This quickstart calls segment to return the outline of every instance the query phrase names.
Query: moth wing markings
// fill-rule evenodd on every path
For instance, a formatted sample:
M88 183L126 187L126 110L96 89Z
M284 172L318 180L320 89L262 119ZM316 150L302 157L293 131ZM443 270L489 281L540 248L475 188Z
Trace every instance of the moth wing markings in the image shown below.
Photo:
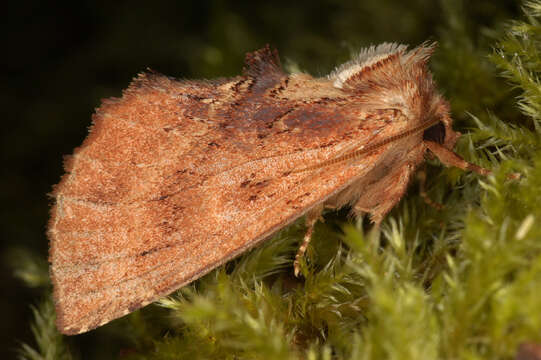
M115 216L110 211L115 209L115 205L121 205L128 208L127 213L135 213L140 205L142 201L149 201L148 198L141 198L124 203L107 203L74 197L66 194L66 188L59 197L59 204L55 207L59 211L63 211L63 206L60 202L64 203L68 202L73 204L70 209L70 213L77 211L74 207L79 205L85 207L89 207L101 211L107 211L107 217ZM113 249L110 251L105 251L106 254L110 253L116 256L111 259L106 259L102 257L103 260L94 262L89 257L96 255L102 256L104 252L103 249L95 249L90 253L74 254L70 254L70 259L73 264L63 264L56 267L63 269L78 267L85 269L90 266L91 267L108 260L118 260L125 256L134 256L142 251L123 255L119 249ZM253 164L272 161L278 163L284 158L294 154L281 154L272 156L248 160L229 168L225 169L214 176L218 176L235 171L239 171L243 172L242 168L246 168ZM90 235L103 235L104 231L94 231L87 228L84 230L78 229L71 231L63 229L62 233L72 236L79 237L83 240ZM328 156L335 157L348 152L352 149L358 148L358 141L353 141L349 146L345 146L340 150ZM83 163L78 167L89 168L92 166L84 162L87 159L83 159ZM58 237L58 231L55 227L50 230L55 233ZM123 214L116 217L125 217L129 214ZM177 191L169 195L176 195L181 191ZM75 218L83 217L76 213ZM304 152L296 155L305 156ZM102 243L111 243L113 242L99 241ZM311 152L317 152L317 149Z
M116 114L128 114L128 120L118 115L115 120L124 124L115 124L105 109L96 116L94 127L89 136L66 165L67 173L54 192L58 202L52 211L49 233L51 241L51 276L54 284L59 327L67 333L83 332L121 315L129 302L145 303L157 293L163 293L157 287L156 276L149 282L145 275L157 275L158 280L172 276L168 265L189 256L178 250L186 250L179 246L162 247L147 255L144 260L133 260L135 256L142 255L151 244L144 244L138 249L131 249L131 253L106 262L88 259L91 255L117 254L124 250L121 246L111 247L105 251L107 245L118 244L119 233L113 230L124 230L122 236L126 236L126 225L114 221L135 216L129 223L140 225L135 232L142 233L141 238L153 239L143 215L137 217L137 199L121 191L124 186L112 183L121 176L117 173L111 174L111 169L104 171L111 177L103 179L104 166L127 165L128 160L139 166L141 162L154 167L153 172L160 176L153 161L161 156L154 152L154 159L131 159L130 156L148 156L152 149L140 140L160 138L146 134L149 129L139 129L139 134L125 133L119 136L118 131L125 127L130 131L142 125L134 120L151 119L147 114L135 114L136 119L130 119L130 109L136 107L132 102L140 102L141 88L152 88L151 93L167 92L168 80L163 78L147 79L146 75L134 81L121 100L105 101L104 108L116 106ZM82 223L76 219L83 219L87 239L74 238L74 233ZM117 197L112 203L122 206L123 213L111 213L108 204L112 195ZM87 266L65 266L66 261L71 261L80 254L80 261L86 261ZM162 126L176 123L164 121L164 116L152 119ZM140 145L118 143L119 139L135 139ZM115 133L114 137L109 139L109 145L100 143L100 137L106 137ZM188 250L197 252L196 244L189 244ZM97 149L110 151L103 157ZM114 236L108 240L97 234ZM137 243L135 238L123 245ZM126 270L135 269L128 278ZM120 157L111 160L110 155L120 155ZM138 178L140 174L132 174L131 179ZM131 149L130 153L122 153L123 149ZM121 169L125 172L138 166ZM156 102L160 106L164 106L158 98ZM79 295L92 294L84 298ZM117 278L125 281L114 282ZM125 208L132 203L133 208ZM62 240L61 234L68 236ZM115 128L112 132L107 126ZM130 199L127 204L121 202ZM146 111L153 111L142 107Z
M117 269L125 269L131 266L136 266L146 270L135 274L130 278L121 278L121 281L101 287L95 284L96 278L103 278L106 274L102 268L87 269L85 276L77 280L92 279L94 292L79 293L76 287L71 295L60 297L65 301L69 302L68 306L74 307L82 312L78 319L65 320L65 311L59 311L59 323L66 333L78 333L94 328L105 322L120 316L124 315L124 309L131 306L133 310L143 303L156 300L218 266L259 242L276 230L303 215L304 211L295 210L287 215L282 217L263 230L256 224L259 219L268 217L269 213L276 213L276 204L284 199L301 195L305 187L312 188L310 181L314 177L306 176L307 182L297 187L292 187L294 194L287 193L268 208L261 211L254 211L255 219L248 219L239 227L244 228L242 238L235 239L238 246L234 249L230 249L226 246L219 249L210 247L204 248L194 248L194 243L187 244L185 248L181 247L175 247L177 251L170 249L160 249L147 258L152 261L146 265L139 260L129 259L116 259L110 264L104 265ZM325 184L330 184L335 174L329 174L329 181ZM170 281L170 277L176 277L176 281ZM313 201L322 201L319 197ZM309 205L304 205L307 211ZM188 273L186 268L192 268Z
M252 92L257 94L264 90L272 87L279 83L286 75L282 70L278 53L276 49L271 49L268 44L263 48L246 54L245 59L245 66L243 70L244 74L253 80L252 88Z
M139 215L130 208L124 208L125 212L120 214L109 214L104 211L105 207L96 207L95 212L84 215L88 219L94 219L97 227L120 218L132 216L128 226L135 227L129 232L142 234L139 249L132 254L79 271L67 268L62 269L62 259L58 257L58 244L57 221L66 220L67 213L77 211L74 204L70 204L71 208L54 207L51 222L51 274L55 288L55 298L57 306L59 327L67 333L76 333L88 330L122 315L126 308L134 309L149 301L153 301L200 276L235 256L249 247L253 246L281 227L286 225L338 190L360 172L349 165L337 179L336 171L328 172L324 169L318 171L319 176L326 173L326 177L316 179L309 174L279 197L266 203L262 210L254 209L239 226L233 229L220 228L222 233L209 233L213 228L209 225L187 229L189 214L183 215L175 221L181 235L174 239L177 243L161 248L155 247L163 242L163 230L152 227L158 216L153 213L150 220L144 210ZM184 201L189 197L192 202L207 198L202 189L192 187L187 192L173 196L172 200ZM257 171L272 159L255 159L235 169L242 174ZM105 121L95 124L95 128L81 148L90 149ZM241 182L228 180L224 183L217 182L218 188L212 194L218 193L226 186L237 187ZM299 199L296 209L287 204L275 206L288 198ZM323 180L323 188L318 194L302 195L321 185ZM63 180L55 192L62 204ZM277 179L287 169L272 168ZM78 225L74 222L63 224L65 228L58 231L69 232L69 227ZM228 234L241 234L236 239L223 238ZM205 218L206 214L200 209L197 218ZM107 229L103 233L114 237L115 233ZM126 231L126 226L121 223L114 225ZM154 252L141 256L150 248L155 248ZM159 171L159 167L149 167L153 172ZM200 240L191 242L194 234ZM73 176L81 176L76 168ZM138 118L147 119L144 115L136 114ZM284 183L277 183L278 187L284 188ZM102 247L106 241L98 239ZM144 101L136 96L134 101ZM168 89L158 88L162 93ZM72 165L82 159L76 159ZM73 175L66 174L65 179ZM155 201L156 206L162 202ZM209 158L205 161L216 161ZM168 213L171 217L176 213ZM129 90L135 92L131 86Z
M291 218L283 218L275 225L254 240L253 234L246 237L236 251L231 251L229 255L221 254L216 258L206 262L196 258L197 254L206 253L215 253L215 249L210 248L202 249L194 249L194 243L187 244L185 249L175 247L160 249L146 259L150 261L148 266L139 260L136 263L133 259L119 258L112 260L112 264L100 265L94 268L84 269L84 275L77 276L62 289L57 278L64 277L63 282L72 274L55 273L55 255L52 255L53 263L53 280L56 284L56 294L57 304L64 302L59 310L59 325L65 332L74 333L95 327L104 321L110 320L122 315L128 300L137 303L141 303L155 300L197 277L233 257L247 247L252 246L277 228L295 219ZM103 278L105 269L100 266L122 269L137 266L148 270L143 272L137 272L129 279L111 269L109 275L116 275L125 281L115 282L102 286L95 282L96 278ZM155 290L160 281L176 275L180 279L162 291ZM186 262L192 261L191 272L182 274L177 268L187 268L186 264L177 264L171 271L169 265L177 263L181 258ZM62 310L67 307L71 307L71 312L77 314L77 319L66 319L67 312ZM257 160L242 165L257 172ZM80 284L86 280L90 282L91 287L87 285L87 291L82 291ZM152 256L159 260L159 265L152 267ZM236 169L242 174L248 171L240 167ZM304 191L302 187L293 187L293 190ZM268 159L259 159L261 163L271 161ZM302 216L302 212L296 211L297 217ZM150 281L143 277L153 275ZM185 251L174 252L174 248ZM112 303L106 299L116 299ZM93 295L84 297L84 293ZM287 198L292 194L285 194ZM57 271L62 267L57 266ZM140 251L133 255L140 254Z
M144 260L135 260L121 257L104 264L99 264L100 256L122 253L126 248L131 251L131 257L144 254L144 250L159 245L161 241L152 230L144 211L138 211L139 189L130 188L130 184L122 182L121 174L133 180L145 175L137 172L141 163L151 164L158 161L161 156L150 144L163 145L161 132L166 125L199 126L197 121L188 122L184 114L177 114L180 93L195 93L203 87L214 88L214 84L184 82L181 90L178 83L161 76L142 74L125 91L122 99L104 100L101 110L97 112L92 130L83 144L65 165L67 172L52 194L56 197L56 205L52 208L49 226L51 275L54 286L54 295L57 308L59 328L68 333L77 333L96 326L100 323L118 317L132 295L136 298L149 298L148 291L153 285L138 278L141 268L150 268L161 260L158 255L165 252L164 257L168 260L183 255L176 246L145 255ZM127 278L129 271L138 283L125 288L120 287L76 302L77 295L119 278ZM80 259L95 263L82 270L63 265L80 255ZM149 167L150 176L158 178L164 174L161 170L170 164L164 163L159 166ZM178 153L187 153L185 143L169 140L168 144L179 144ZM122 205L122 211L111 211L107 204L116 196L112 204ZM81 226L88 236L84 239L73 236ZM103 310L105 299L115 299L109 310ZM114 168L119 164L127 165L120 172ZM153 134L145 125L153 126L156 130ZM131 235L131 240L122 242L122 238ZM141 233L140 240L132 236L137 233ZM132 113L134 108L139 109L142 113ZM145 101L154 107L140 105ZM108 113L116 115L116 123ZM148 189L142 193L152 193L154 189ZM89 267L88 276L81 276ZM112 158L119 153L123 156L117 159ZM130 153L122 153L126 149L131 149ZM119 127L126 128L119 134ZM175 149L159 149L170 152ZM172 110L164 112L165 107ZM204 137L204 132L198 131Z
M86 235L96 234L97 227L102 230L105 224L111 229L118 227L120 218L137 215L137 201L156 193L170 163L160 162L164 154L188 152L190 144L183 144L183 138L175 135L175 141L171 141L160 132L154 131L146 124L141 124L154 109L147 107L144 114L130 114L131 109L139 103L138 95L144 92L147 96L146 102L152 103L152 95L157 92L141 91L145 87L154 87L158 84L167 85L167 80L154 78L140 85L141 75L130 87L122 100L106 101L96 115L93 127L87 139L66 164L66 173L53 193L57 199L57 205L53 209L49 230L51 240L51 253L53 262L56 266L61 259L54 257L58 243L56 239L62 234L67 235L78 230L77 219L86 219ZM178 122L178 117L171 111L169 118L166 113L158 117L152 116L156 123L154 129ZM90 250L84 252L72 252L71 257L80 255L81 259L90 262L93 256L102 256L105 248ZM120 213L114 208L116 204L134 208L124 213ZM86 215L82 208L84 202L88 202L89 207L95 207L94 212ZM155 165L151 172L140 163L151 164L153 161ZM64 220L64 228L59 231L57 226L60 218ZM126 122L131 118L139 120L139 126L135 121L131 127ZM66 215L76 215L71 223L66 223ZM100 243L112 245L116 242L106 239ZM119 254L118 249L111 248L107 253ZM157 100L157 108L161 108L165 105ZM117 115L115 119L111 118L110 113ZM119 153L123 156L111 159ZM67 244L65 239L61 244ZM194 129L187 126L189 131ZM164 144L170 147L163 148ZM191 123L197 126L196 122Z
M132 310L137 308L137 304L155 300L197 277L232 258L248 247L253 246L276 230L302 215L303 211L295 210L295 215L288 218L283 218L275 225L256 238L252 238L251 231L245 229L247 235L244 245L229 254L221 253L215 261L206 263L196 258L196 265L192 267L192 272L187 274L178 281L179 274L186 264L178 264L179 258L189 262L199 253L212 253L217 250L211 248L203 249L194 248L195 243L188 245L188 252L175 252L170 249L160 249L154 254L159 261L154 267L142 264L139 259L137 266L146 268L146 271L135 274L131 279L124 278L122 281L100 288L92 294L97 296L84 296L80 293L73 293L71 299L78 304L71 305L90 307L96 309L77 319L87 325L83 326L80 331L93 328L101 324L124 314L122 309L132 303ZM123 259L117 259L113 267L124 268L134 265L132 261L120 261ZM171 285L159 291L159 283ZM302 185L294 188L298 193L304 191ZM177 277L177 282L167 281L172 277ZM101 278L105 274L101 271L97 270ZM255 217L265 217L269 214L261 214ZM113 298L115 302L103 300ZM284 197L293 197L290 193ZM72 331L66 327L65 332ZM64 321L60 313L60 321ZM310 189L313 185L306 184ZM86 276L91 275L87 270ZM307 179L314 179L311 175ZM271 212L275 211L271 205ZM167 250L164 254L162 250ZM251 220L246 221L250 224Z

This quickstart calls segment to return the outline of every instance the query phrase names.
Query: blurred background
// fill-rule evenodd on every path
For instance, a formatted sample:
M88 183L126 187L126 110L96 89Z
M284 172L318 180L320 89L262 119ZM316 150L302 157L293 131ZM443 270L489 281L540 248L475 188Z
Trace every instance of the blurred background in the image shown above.
M85 138L92 114L102 98L118 96L136 74L148 68L176 78L208 78L238 75L242 70L244 54L268 43L277 48L286 67L295 66L316 76L324 76L361 47L388 41L417 45L427 40L447 39L445 44L453 44L455 34L466 34L470 43L460 45L489 52L500 27L508 20L517 17L521 9L516 0L411 0L406 2L398 0L251 1L80 1L62 6L46 2L9 1L5 6L1 32L5 38L1 58L2 154L0 237L2 258L0 276L4 293L0 300L0 358L13 358L22 341L34 345L30 327L32 316L30 306L38 304L47 294L46 278L32 278L32 273L16 273L22 263L30 263L37 267L46 268L48 241L45 234L50 201L47 195L63 174L62 155L71 153ZM460 65L443 68L441 63L436 75L445 94L452 95L453 86L474 86L468 82L459 83ZM458 102L452 106L459 117L463 110ZM34 287L27 286L19 277L25 277ZM480 101L480 109L492 106ZM454 51L449 45L442 51ZM438 67L437 55L433 66Z

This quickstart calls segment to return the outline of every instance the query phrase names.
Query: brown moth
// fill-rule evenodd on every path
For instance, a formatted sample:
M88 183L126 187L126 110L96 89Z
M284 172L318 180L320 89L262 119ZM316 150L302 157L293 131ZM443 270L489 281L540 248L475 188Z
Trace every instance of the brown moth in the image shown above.
M446 164L485 174L489 171L467 162L451 151L459 135L452 130L448 104L438 93L426 64L435 46L423 45L409 51L404 45L385 43L365 50L324 78L315 78L303 73L289 75L283 72L277 53L268 47L246 55L246 66L242 76L211 81L180 81L153 73L140 74L124 92L122 97L105 100L94 116L89 136L65 162L66 173L54 190L55 201L49 225L51 275L57 312L57 326L65 335L82 333L129 313L187 284L257 244L301 216L306 216L308 230L298 256L304 252L315 222L324 207L339 208L349 204L356 215L367 213L377 225L403 196L412 175L429 151Z

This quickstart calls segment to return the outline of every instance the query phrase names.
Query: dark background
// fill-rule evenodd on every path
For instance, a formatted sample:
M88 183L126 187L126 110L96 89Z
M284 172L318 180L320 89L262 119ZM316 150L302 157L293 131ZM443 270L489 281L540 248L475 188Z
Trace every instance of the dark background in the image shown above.
M473 0L469 1L450 0L294 1L229 2L215 1L75 1L72 6L55 5L49 2L9 2L4 8L1 64L2 158L0 231L2 262L0 276L4 293L0 300L0 357L14 357L21 341L35 345L30 330L31 304L38 304L47 294L47 287L30 288L12 275L16 266L24 261L17 249L27 249L24 255L46 260L48 243L45 233L50 203L47 194L63 173L62 155L70 153L86 136L92 113L104 97L119 96L136 74L148 68L177 78L209 78L240 74L245 54L269 43L279 50L283 64L295 64L314 75L323 76L349 57L352 50L388 40L416 45L426 40L437 40L454 28L466 32L476 46L485 46L481 39L490 38L489 28L499 28L506 20L519 16L518 1ZM445 93L445 80L440 82Z

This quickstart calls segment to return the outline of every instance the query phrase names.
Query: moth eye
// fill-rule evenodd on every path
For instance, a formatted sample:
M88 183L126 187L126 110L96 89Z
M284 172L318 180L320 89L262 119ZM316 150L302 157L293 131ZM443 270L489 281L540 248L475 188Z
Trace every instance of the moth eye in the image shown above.
M436 124L425 130L423 134L423 140L427 140L439 143L439 144L443 144L444 142L446 133L444 124L441 121Z

